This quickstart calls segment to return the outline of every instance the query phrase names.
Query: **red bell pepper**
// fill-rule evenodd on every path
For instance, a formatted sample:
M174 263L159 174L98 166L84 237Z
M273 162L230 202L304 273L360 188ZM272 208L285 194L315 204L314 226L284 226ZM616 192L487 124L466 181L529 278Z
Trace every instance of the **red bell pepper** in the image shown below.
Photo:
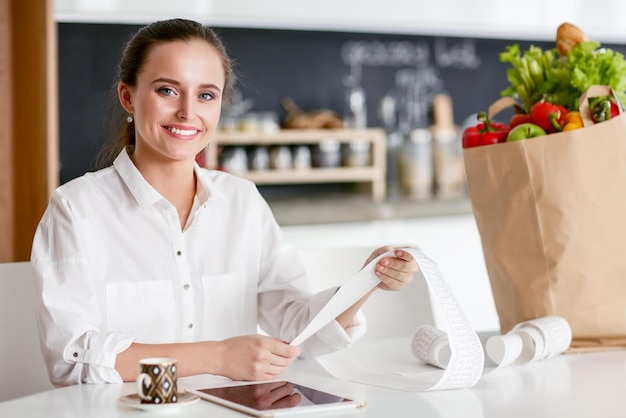
M530 111L532 122L544 129L548 133L560 132L565 124L565 117L568 111L562 106L543 101L535 103L531 108Z
M479 122L477 125L466 128L463 133L462 140L463 147L466 148L505 142L510 128L506 123L492 122L489 119L486 112L480 112L477 118Z

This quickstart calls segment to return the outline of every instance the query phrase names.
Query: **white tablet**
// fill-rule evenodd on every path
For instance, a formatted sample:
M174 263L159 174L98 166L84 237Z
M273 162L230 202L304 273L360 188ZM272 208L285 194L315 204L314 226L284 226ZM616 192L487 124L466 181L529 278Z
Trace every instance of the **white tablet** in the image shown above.
M311 413L361 408L365 407L365 402L359 402L322 391L286 381L274 381L270 382L258 382L240 385L197 389L187 389L187 392L194 394L206 400L228 407L255 417L278 417Z

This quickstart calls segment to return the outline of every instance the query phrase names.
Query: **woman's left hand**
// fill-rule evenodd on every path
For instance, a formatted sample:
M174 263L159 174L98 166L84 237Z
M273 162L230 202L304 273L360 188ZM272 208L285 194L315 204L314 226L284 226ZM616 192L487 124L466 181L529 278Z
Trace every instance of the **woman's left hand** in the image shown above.
M394 251L394 256L387 256L380 259L375 267L375 274L381 281L377 288L385 290L399 291L412 281L414 274L418 272L418 266L412 255L405 251L388 246L384 246L374 251L367 260L365 265L369 264L371 261L380 255L389 251Z

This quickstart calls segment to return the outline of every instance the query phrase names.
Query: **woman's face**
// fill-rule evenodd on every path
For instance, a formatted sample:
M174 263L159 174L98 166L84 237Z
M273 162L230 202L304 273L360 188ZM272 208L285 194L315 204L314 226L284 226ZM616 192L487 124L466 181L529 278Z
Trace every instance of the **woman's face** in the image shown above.
M136 86L130 87L121 83L118 89L120 99L126 110L134 115L136 134L136 142L133 157L136 162L166 162L194 160L197 153L206 147L217 126L221 110L222 97L225 81L225 76L220 55L212 46L201 40L193 40L188 42L180 41L158 44L148 53L146 61L138 75Z

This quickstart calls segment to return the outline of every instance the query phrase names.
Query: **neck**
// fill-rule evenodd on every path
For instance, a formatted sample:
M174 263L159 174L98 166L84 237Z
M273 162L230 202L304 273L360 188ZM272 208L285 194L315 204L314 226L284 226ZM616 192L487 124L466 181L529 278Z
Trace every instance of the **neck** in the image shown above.
M140 160L131 157L137 168L149 184L153 187L167 200L177 208L178 213L182 229L185 225L193 204L193 200L196 193L196 179L193 161L172 161L165 163L161 162L157 164L145 164Z

